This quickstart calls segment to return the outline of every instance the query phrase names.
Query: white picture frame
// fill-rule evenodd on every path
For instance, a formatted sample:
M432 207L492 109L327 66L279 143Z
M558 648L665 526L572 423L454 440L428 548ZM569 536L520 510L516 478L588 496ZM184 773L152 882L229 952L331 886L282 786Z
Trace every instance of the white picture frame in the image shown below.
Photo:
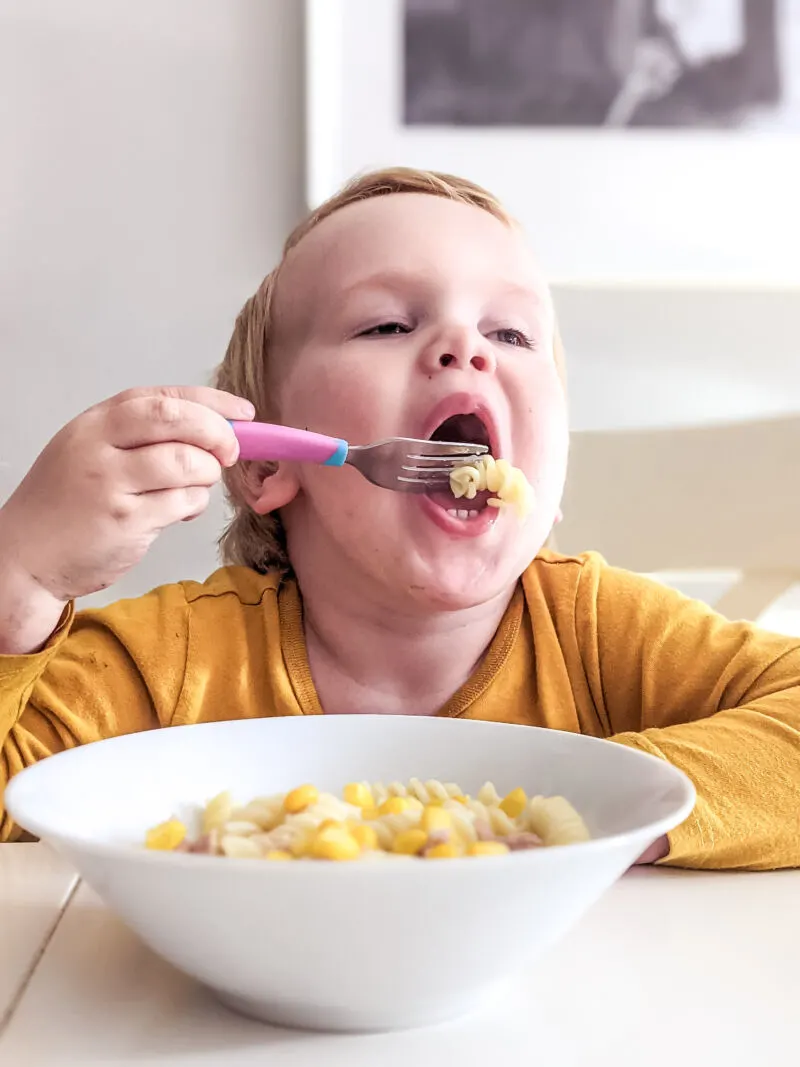
M800 285L800 136L778 132L482 128L405 126L401 125L403 0L306 0L307 142L306 193L309 207L317 206L353 174L374 167L398 164L455 172L483 184L497 194L528 231L548 275L556 285L702 285L781 289Z

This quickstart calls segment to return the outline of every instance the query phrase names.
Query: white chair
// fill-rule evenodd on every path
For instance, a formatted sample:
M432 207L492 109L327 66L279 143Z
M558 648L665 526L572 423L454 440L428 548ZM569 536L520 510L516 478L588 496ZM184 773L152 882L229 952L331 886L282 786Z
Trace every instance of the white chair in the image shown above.
M563 522L554 534L559 551L569 554L592 548L602 553L610 563L643 573L708 570L736 570L742 577L714 607L730 618L754 620L800 576L800 416L735 424L683 429L573 433Z

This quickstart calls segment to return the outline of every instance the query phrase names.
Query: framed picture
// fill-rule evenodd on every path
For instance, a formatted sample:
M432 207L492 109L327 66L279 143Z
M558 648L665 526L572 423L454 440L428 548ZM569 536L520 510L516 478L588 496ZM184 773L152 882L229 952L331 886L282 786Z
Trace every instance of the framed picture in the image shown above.
M355 173L374 167L400 164L459 173L492 189L526 228L550 277L558 284L701 284L783 288L800 284L800 0L470 0L307 0L307 197L313 207Z

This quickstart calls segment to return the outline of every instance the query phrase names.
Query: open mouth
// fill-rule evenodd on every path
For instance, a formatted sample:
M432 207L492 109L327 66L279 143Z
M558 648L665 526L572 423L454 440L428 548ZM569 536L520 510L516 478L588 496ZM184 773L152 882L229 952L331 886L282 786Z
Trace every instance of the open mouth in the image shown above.
M479 415L473 413L452 415L443 421L431 435L431 440L480 445L492 449L489 431ZM463 521L475 520L480 513L487 509L487 501L492 494L487 491L481 491L471 500L455 498L449 488L433 490L425 495L431 501L454 518Z
M473 444L490 447L489 433L482 419L476 414L457 414L450 417L440 424L431 436L430 440Z

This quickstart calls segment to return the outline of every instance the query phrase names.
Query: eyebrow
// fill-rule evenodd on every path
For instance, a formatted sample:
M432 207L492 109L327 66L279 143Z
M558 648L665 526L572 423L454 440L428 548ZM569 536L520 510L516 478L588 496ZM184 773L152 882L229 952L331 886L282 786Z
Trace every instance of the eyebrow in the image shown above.
M358 279L344 287L343 295L347 296L355 292L372 289L394 290L407 288L417 283L425 275L399 270L387 270L374 273Z
M404 290L412 287L425 278L425 272L412 272L397 270L386 270L377 272L358 279L343 288L342 295L345 299L354 293L374 289L391 291ZM546 302L542 294L530 287L511 280L503 281L501 278L498 282L498 289L502 294L523 298L539 306Z

